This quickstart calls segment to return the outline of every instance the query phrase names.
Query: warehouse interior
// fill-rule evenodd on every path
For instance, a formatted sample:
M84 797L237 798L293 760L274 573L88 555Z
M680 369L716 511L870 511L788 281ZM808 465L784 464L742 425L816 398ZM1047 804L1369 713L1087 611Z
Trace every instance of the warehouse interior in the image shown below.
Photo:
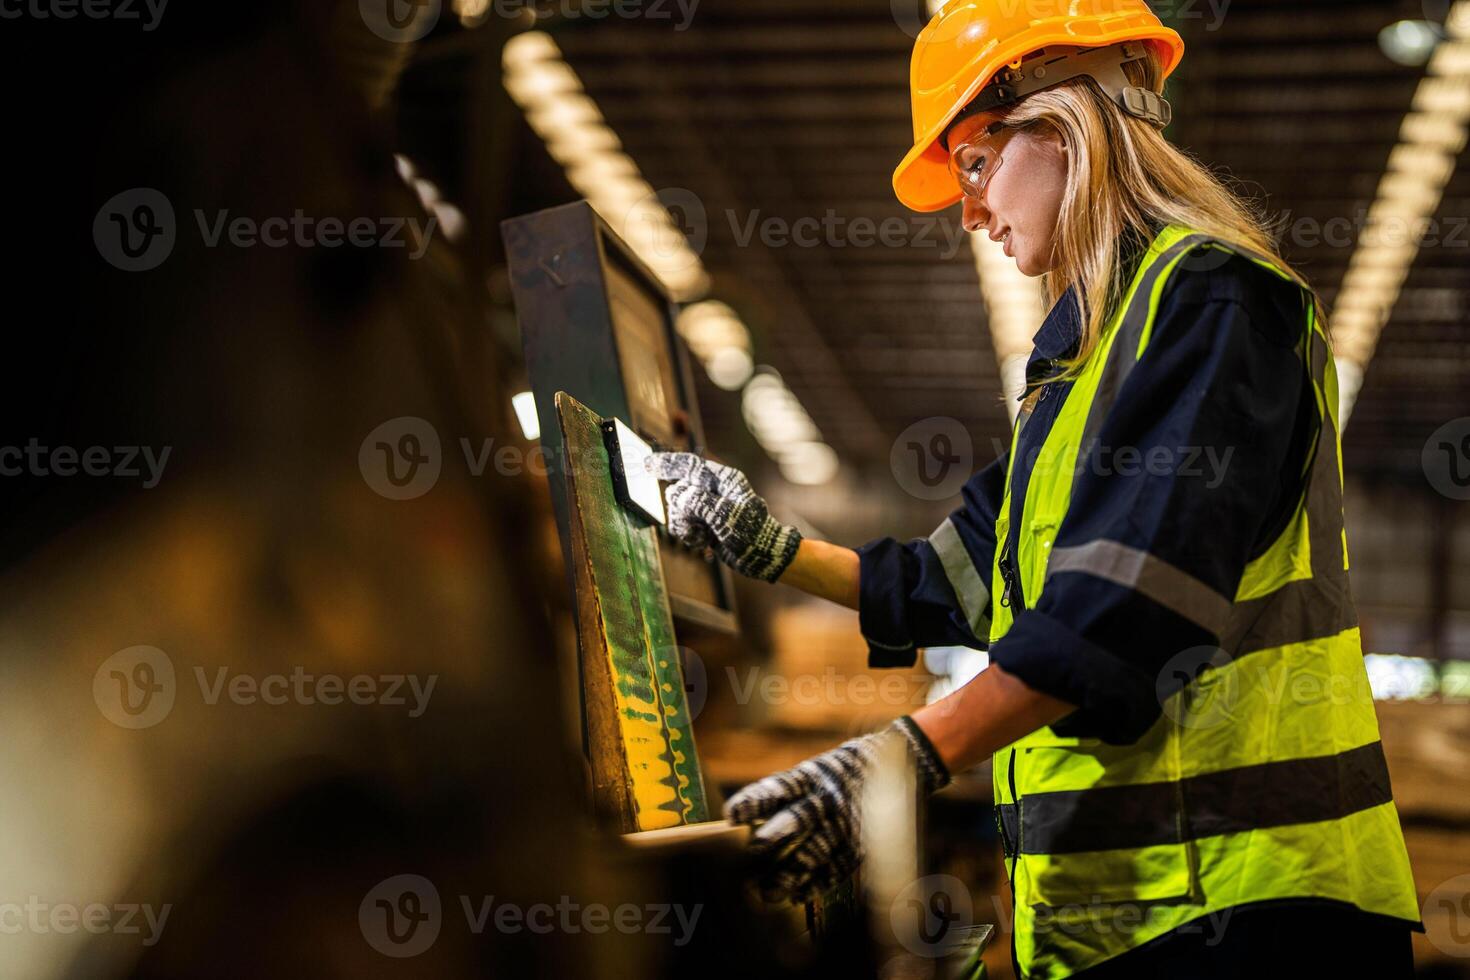
M0 668L1 804L0 975L45 978L772 975L951 976L949 960L897 937L888 912L913 896L872 870L869 891L776 908L751 895L747 857L725 837L630 845L596 790L587 640L589 582L578 580L559 457L543 449L557 416L536 371L576 364L588 404L618 368L561 341L535 341L524 270L550 271L517 234L519 219L586 200L587 227L618 241L670 304L698 447L747 474L783 521L842 546L927 536L959 504L961 484L1009 446L1025 360L1047 305L995 243L963 229L958 208L918 215L895 199L890 175L912 140L908 86L913 42L933 11L921 0L386 0L265 0L243 7L64 16L38 2L8 22L11 135L10 301L15 351L0 442L27 463L4 473ZM1150 5L1189 51L1166 88L1174 114L1165 134L1271 216L1280 251L1317 289L1328 312L1339 386L1344 500L1353 600L1424 929L1412 937L1417 977L1470 977L1470 166L1470 0L1164 0ZM913 668L874 670L852 609L709 569L721 617L674 615L679 674L711 820L737 790L939 698L986 668L984 651L930 648ZM909 874L963 882L983 976L1013 978L1010 892L987 765L966 771L909 817ZM666 927L531 930L495 922L494 902L523 909L571 897L587 908L672 908ZM166 254L155 261L103 245L110 207L155 221L162 209L170 207ZM375 247L322 247L294 216L371 216ZM428 489L372 476L377 444L424 451ZM107 709L114 676L168 692L153 716ZM433 925L426 944L374 933L376 902ZM1422 231L1408 246L1364 233L1386 211ZM90 446L107 448L111 476L78 469ZM1353 937L1301 934L1303 948L1350 943ZM375 678L372 695L353 700L353 677ZM290 241L262 245L272 217ZM228 222L253 220L257 242Z

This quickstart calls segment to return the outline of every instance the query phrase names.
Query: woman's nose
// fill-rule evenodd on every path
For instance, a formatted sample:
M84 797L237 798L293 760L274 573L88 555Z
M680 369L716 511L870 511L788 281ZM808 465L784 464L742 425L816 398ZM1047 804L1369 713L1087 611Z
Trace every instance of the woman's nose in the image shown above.
M973 233L979 231L988 224L990 213L983 203L973 197L963 196L962 227L968 232Z

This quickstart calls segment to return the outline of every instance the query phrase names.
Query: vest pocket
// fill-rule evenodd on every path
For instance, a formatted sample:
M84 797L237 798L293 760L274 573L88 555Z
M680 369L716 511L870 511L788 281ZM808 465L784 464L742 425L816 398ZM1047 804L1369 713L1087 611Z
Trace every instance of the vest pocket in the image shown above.
M1051 551L1060 522L1060 517L1041 515L1032 518L1026 526L1022 544L1021 564L1023 583L1028 604L1035 605L1044 588Z
M1025 900L1032 906L1078 909L1101 904L1164 902L1188 899L1195 893L1195 871L1189 843L1178 843L1135 848L1061 854L1022 855Z
M1029 905L1081 909L1098 905L1189 901L1199 893L1196 846L1188 840L1187 798L1182 791L1179 745L1173 728L1164 730L1160 740L1127 747L1104 745L1067 747L1028 743L1018 768L1018 817L1023 887L1017 892Z

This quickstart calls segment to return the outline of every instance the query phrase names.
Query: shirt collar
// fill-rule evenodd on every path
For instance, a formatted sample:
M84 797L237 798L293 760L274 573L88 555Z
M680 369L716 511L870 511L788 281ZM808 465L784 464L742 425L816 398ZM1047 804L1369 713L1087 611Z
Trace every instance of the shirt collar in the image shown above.
M1025 397L1044 380L1058 372L1058 362L1074 356L1080 347L1082 328L1081 313L1075 284L1068 287L1051 309L1033 339L1034 348L1027 364ZM1126 235L1118 258L1131 277L1147 250L1150 243L1162 229L1162 225L1151 223L1152 236L1147 240Z
M1042 380L1056 373L1057 362L1074 355L1080 346L1081 334L1081 319L1074 286L1069 286L1053 306L1034 337L1034 348L1027 363L1026 374L1026 391L1027 395Z

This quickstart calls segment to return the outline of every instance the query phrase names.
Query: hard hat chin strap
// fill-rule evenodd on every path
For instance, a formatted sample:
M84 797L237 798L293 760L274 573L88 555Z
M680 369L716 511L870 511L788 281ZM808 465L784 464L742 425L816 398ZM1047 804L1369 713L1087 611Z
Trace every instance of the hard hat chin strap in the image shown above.
M966 117L1015 103L1036 92L1080 76L1090 76L1123 111L1160 127L1167 126L1173 116L1170 104L1155 92L1130 84L1123 70L1124 63L1145 59L1146 52L1142 42L1124 42L1104 47L1051 46L1028 55L1019 65L1002 69L988 85L951 121L950 126Z

